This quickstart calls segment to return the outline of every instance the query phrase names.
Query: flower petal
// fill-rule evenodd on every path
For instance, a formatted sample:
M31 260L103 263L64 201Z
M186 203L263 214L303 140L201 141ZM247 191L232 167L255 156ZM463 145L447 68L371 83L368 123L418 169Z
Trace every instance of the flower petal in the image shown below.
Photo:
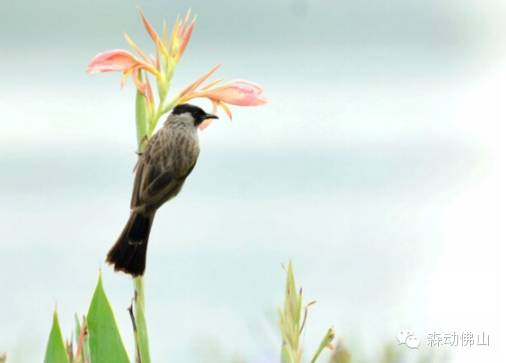
M224 80L222 78L211 82L204 87L203 86L202 91L204 91L216 86Z
M127 33L124 33L124 37L127 42L134 51L146 62L147 62L151 63L151 61L147 55L143 52L131 38Z
M154 103L154 98L152 88L148 77L146 74L146 79L145 83L146 87L146 91L145 96L148 102L148 105L152 106Z
M195 15L190 21L191 10L189 10L186 15L184 19L180 19L178 16L174 24L169 43L170 55L177 61L181 58L187 46L192 34L196 19Z
M243 80L236 80L215 88L213 89L209 89L204 92L207 96L228 104L243 106L255 106L264 104L268 101L262 96L263 88L255 83Z
M163 21L162 30L162 41L165 45L167 42L167 24L165 20Z
M203 83L215 72L221 67L221 64L214 66L212 69L192 83L183 89L180 93L179 98L187 98L184 96L187 96L194 91Z
M87 69L87 73L90 74L99 72L120 71L125 71L133 67L138 64L138 60L129 52L124 50L112 50L97 54L88 65Z
M152 39L154 43L158 46L160 43L161 45L161 41L158 34L147 18L145 16L143 12L141 11L140 10L140 14L145 28L148 33Z
M185 23L183 25L183 31L181 35L181 42L179 52L179 59L183 54L191 37L196 19L196 17L195 16L192 20L188 25L189 15L190 17L190 12L189 11L185 19Z
M142 71L136 68L133 71L132 78L135 85L139 92L141 93L145 96L147 96L147 87L146 83L142 81L142 77L143 77Z
M220 102L219 104L227 115L230 120L232 120L232 114L229 107L223 102Z

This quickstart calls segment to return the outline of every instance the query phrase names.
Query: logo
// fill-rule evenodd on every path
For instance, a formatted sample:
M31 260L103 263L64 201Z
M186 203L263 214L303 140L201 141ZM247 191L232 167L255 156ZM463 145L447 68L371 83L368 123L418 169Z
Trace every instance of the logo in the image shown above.
M445 333L434 332L427 334L425 341L427 348L437 348L446 346L449 347L463 347L486 346L490 346L490 335L484 332L474 333L471 331L464 331L460 333L455 332ZM407 329L403 329L398 332L396 337L399 345L404 345L410 349L418 349L421 344L421 339L411 330Z
M406 345L408 348L413 349L418 349L420 345L420 340L413 332L413 331L407 329L403 329L398 332L397 336L397 340L399 343L399 345Z

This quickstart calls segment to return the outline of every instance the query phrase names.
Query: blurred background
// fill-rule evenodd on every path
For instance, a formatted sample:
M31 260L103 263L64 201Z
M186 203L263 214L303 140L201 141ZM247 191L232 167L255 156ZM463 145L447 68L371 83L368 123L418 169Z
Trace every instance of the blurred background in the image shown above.
M130 84L120 91L118 74L85 75L86 64L99 51L127 47L121 33L127 31L143 49L153 49L136 12L141 7L157 29L191 7L199 16L193 38L175 74L174 92L217 63L223 63L219 76L254 80L263 85L270 104L254 109L233 108L233 123L223 117L201 134L201 159L178 198L160 210L151 237L146 277L148 314L152 355L159 362L226 362L230 356L242 357L251 362L275 362L279 355L276 310L283 298L284 272L281 265L291 259L308 301L316 298L303 339L310 353L329 325L366 359L374 357L384 344L394 344L399 329L412 329L424 344L428 333L483 332L490 336L490 346L429 350L457 362L499 362L499 292L500 270L498 182L500 115L504 116L506 65L504 58L506 4L502 1L364 0L150 1L9 1L2 3L0 108L2 112L0 188L2 235L0 239L0 351L8 352L8 362L33 362L42 360L53 310L57 305L65 335L70 336L74 313L86 313L100 268L128 346L134 347L127 310L132 293L131 281L102 263L127 218L135 156L134 87ZM421 351L407 351L413 360Z

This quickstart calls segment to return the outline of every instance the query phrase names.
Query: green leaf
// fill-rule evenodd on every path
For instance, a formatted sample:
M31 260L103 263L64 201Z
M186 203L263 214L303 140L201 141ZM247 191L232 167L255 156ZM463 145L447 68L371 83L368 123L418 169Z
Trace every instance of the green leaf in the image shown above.
M50 333L45 356L44 363L69 363L69 359L67 353L63 337L58 319L57 313L55 310L53 317L53 321L51 331Z
M89 339L90 356L93 363L130 363L129 359L117 326L112 308L104 290L101 276L99 276L98 282L89 309L86 320L88 329Z

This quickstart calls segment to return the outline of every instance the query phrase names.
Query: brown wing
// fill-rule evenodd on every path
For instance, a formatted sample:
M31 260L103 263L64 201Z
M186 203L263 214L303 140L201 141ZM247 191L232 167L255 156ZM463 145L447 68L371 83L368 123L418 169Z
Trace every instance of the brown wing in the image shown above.
M144 205L149 208L157 208L169 199L177 195L181 189L186 178L196 164L196 157L191 165L185 168L176 167L178 156L172 152L167 144L157 148L157 142L155 139L152 147L144 153L139 162L132 199L132 208Z
M181 146L181 138L174 135L171 130L162 129L156 133L150 141L144 153L139 159L132 198L132 208L144 205L148 208L157 208L166 201L178 194L186 178L195 166L198 155L198 149L194 156L189 157L184 148L182 150L176 146L176 149L172 150L171 146L175 143Z
M155 165L160 164L160 151L162 148L162 142L161 133L157 132L151 139L146 147L145 151L139 156L135 169L136 175L135 174L134 184L131 201L131 208L139 207L147 202L142 198L143 191L150 182L151 180L156 179L159 173L158 169Z
M189 175L196 163L196 161L190 168L187 173L182 176L178 175L174 176L172 170L164 171L156 170L149 179L146 179L146 183L144 188L140 190L140 200L141 200L148 205L157 208L162 204L179 193L187 176Z

